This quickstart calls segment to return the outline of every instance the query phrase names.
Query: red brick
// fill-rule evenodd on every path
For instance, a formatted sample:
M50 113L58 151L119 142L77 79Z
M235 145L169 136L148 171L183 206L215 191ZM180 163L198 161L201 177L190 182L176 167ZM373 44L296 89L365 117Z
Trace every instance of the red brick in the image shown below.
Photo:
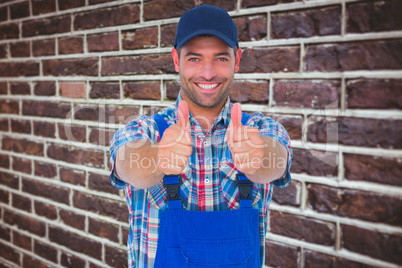
M123 222L126 222L128 218L128 213L127 206L125 203L113 201L97 196L96 197L79 192L75 191L73 197L73 203L75 207L85 210L101 214L111 218L113 218Z
M30 43L28 42L20 42L16 43L11 43L10 46L10 51L11 57L16 57L14 58L21 57L29 57L30 55Z
M85 230L85 221L86 217L83 215L77 214L73 212L61 209L60 212L60 219L67 225L80 230Z
M44 155L43 151L44 147L43 143L39 143L32 141L31 141L24 139L15 139L8 137L3 137L2 144L2 149L4 150L11 151L19 153L23 153L31 155L43 156Z
M55 136L55 124L50 122L41 122L35 121L33 122L34 128L34 134L37 136L47 137L51 137L54 138Z
M32 172L32 161L29 159L25 159L17 157L13 157L13 161L12 166L13 170L29 174L33 173Z
M302 187L300 183L296 181L292 181L290 185L284 189L275 189L272 196L272 200L277 203L281 205L286 205L298 207L300 206L300 202L301 190Z
M251 103L263 103L267 104L269 97L269 81L262 80L258 81L236 81L233 85L232 89L230 91L230 98L232 102Z
M10 90L11 94L16 95L29 95L30 93L30 87L29 83L23 82L13 82L15 83L10 83Z
M263 6L280 4L285 3L287 3L300 2L304 0L244 0L241 2L243 8L247 8Z
M107 2L113 2L118 0L89 0L89 5L93 5Z
M2 167L8 169L9 169L10 164L10 160L8 155L6 155L0 154L0 167Z
M59 54L71 54L82 53L84 52L83 43L83 37L81 36L77 36L75 37L71 37L59 38L58 41L58 48Z
M63 267L73 268L76 267L84 267L86 266L86 262L83 260L77 257L77 256L62 252L61 256L61 260L60 262Z
M85 0L69 0L71 1L56 0L58 1L59 9L61 10L65 10L80 7L85 6Z
M44 75L61 76L72 76L76 75L93 76L98 76L98 58L84 58L82 59L69 59L47 60L43 61L43 71Z
M308 10L296 11L285 13L277 13L271 15L271 24L272 26L271 35L273 39L286 38L309 37L315 36L338 35L341 33L341 5L332 7Z
M105 115L105 108L100 105L83 105L81 106L78 105L74 106L74 115L75 119L84 120L100 121L102 122Z
M1 257L4 259L14 263L18 265L20 265L20 253L11 247L8 246L0 242L0 252L2 252Z
M0 45L0 59L3 59L8 57L8 45L6 44L2 44L4 45Z
M0 65L0 77L9 77L28 76L35 76L39 75L39 63L37 62L30 61L26 61L24 62L1 62ZM1 33L1 28L0 31Z
M93 167L104 168L104 153L101 151L92 150L88 149L80 149L69 146L53 144L49 144L47 151L47 155L51 158L57 160L64 161L70 163L80 164Z
M9 203L10 198L9 197L9 193L8 191L2 190L0 188L0 202L8 205ZM0 172L0 184L1 182L1 175L2 175Z
M40 20L27 21L22 23L22 29L23 37L29 37L41 35L50 35L60 33L71 32L71 15L66 16L60 16L48 18Z
M23 179L22 183L23 191L30 193L30 194L50 199L57 202L63 203L68 205L70 203L69 200L70 190L56 186L50 184L32 180L30 179Z
M74 251L87 255L96 259L102 260L102 244L96 241L89 240L89 239L81 236L53 226L49 226L49 240L56 243L66 247Z
M166 88L166 97L170 100L176 100L179 94L181 87L180 82L176 81L168 81L165 86Z
M49 178L53 178L57 176L57 169L56 165L44 162L36 161L34 161L34 167L35 171L34 172L35 176L37 176Z
M84 82L60 82L60 92L62 97L71 98L86 98L87 90L86 83Z
M347 5L347 12L348 16L347 25L347 31L350 33L355 33L374 32L383 31L402 30L402 19L398 11L402 9L402 2L398 0L389 0L387 1L377 1L353 3Z
M20 133L31 134L32 130L31 126L31 122L27 120L17 120L11 119L11 128L12 132Z
M1 23L3 21L7 21L8 19L8 7L6 6L4 6L0 8L0 19Z
M18 189L19 189L19 180L18 176L13 174L2 172L0 170L0 185L4 185L11 188Z
M273 92L274 106L281 106L301 108L311 108L315 109L320 108L322 109L335 102L339 102L340 96L340 81L318 81L296 80L279 80L274 83Z
M34 245L34 253L39 256L55 263L59 262L57 260L58 257L57 250L57 249L51 246L35 240Z
M78 185L85 186L86 184L86 175L85 171L70 169L72 168L65 168L61 167L59 171L60 175L60 180L64 182L68 182L74 184L74 185Z
M373 79L369 80L352 80L347 82L347 108L374 109L402 109L402 80L392 80L388 79L382 80L376 80Z
M85 142L86 140L86 127L84 126L74 126L62 124L58 124L58 133L60 138L66 140L77 142Z
M177 28L177 24L169 24L171 25L161 26L161 40L160 44L162 48L163 47L173 46L174 44L175 37Z
M265 246L265 257L266 255L265 265L272 267L298 267L298 263L300 252L300 248L288 245L279 244L271 241L266 241Z
M42 56L55 55L55 39L48 39L44 40L36 40L32 41L32 46L33 56Z
M402 53L398 53L402 50L402 40L385 40L383 41L370 41L336 44L314 45L307 47L305 59L306 63L306 71L323 71L327 72L361 70L393 70L402 69Z
M235 18L234 21L237 27L238 35L238 40L241 41L257 41L266 38L267 34L267 19L265 15L260 15L257 17L249 17L245 16L243 17Z
M32 3L32 9L33 15L37 15L51 13L56 11L56 1L54 0L33 0Z
M56 87L55 82L51 81L43 81L39 82L36 82L34 86L34 94L38 96L54 96L56 93Z
M300 64L300 48L248 48L243 51L243 53L240 64L240 73L260 73L283 72L298 72Z
M110 32L112 33L107 33L88 35L87 38L87 43L88 51L91 52L97 52L110 51L119 50L119 33L117 32Z
M399 212L402 208L402 199L389 196L366 192L353 190L342 190L319 185L312 185L308 185L308 201L309 207L319 212L332 214L343 217L356 218L361 220L398 226L402 225L402 217Z
M7 95L8 93L7 82L1 82L0 85L0 94L3 95Z
M309 268L333 267L338 267L359 268L373 268L376 266L372 266L352 261L338 257L311 251L305 250L304 255L304 267Z
M119 99L120 97L120 86L118 82L114 83L97 82L93 82L92 84L91 82L91 88L89 97L92 98L104 98Z
M30 13L29 8L29 1L25 1L19 3L13 4L9 6L10 14L11 19L16 19L25 17L29 17Z
M270 211L270 220L271 232L277 234L293 238L311 243L319 244L329 246L333 246L335 243L335 234L336 228L335 223L326 222L294 215L275 211Z
M17 226L18 228L39 236L44 237L46 233L46 224L43 222L39 221L36 219L26 216L7 210L5 210L4 213L4 221L8 224Z
M305 173L314 176L322 176L333 177L337 176L338 172L338 166L333 166L324 162L320 160L319 154L325 154L327 158L331 159L331 162L335 163L338 156L336 153L329 152L313 151L306 150L300 149L294 149L293 152L294 154L292 162L291 171L293 173Z
M10 229L6 227L0 226L0 239L7 241L11 241L11 233Z
M93 234L99 237L105 238L109 240L114 242L118 242L119 241L118 236L119 230L119 226L107 222L95 220L96 219L89 218L89 225L88 229L89 233Z
M122 45L123 49L128 50L133 49L150 48L154 48L158 46L158 27L150 27L148 28L141 28L133 30L125 31L122 32Z
M30 237L15 231L13 231L13 244L17 246L26 250L31 251L32 249L32 240Z
M326 143L327 141L327 129L328 125L336 126L338 129L338 140L339 144L359 146L370 147L395 148L402 148L402 137L399 132L402 128L402 120L372 119L339 117L337 118L325 118L321 120L314 120L314 124L310 124L307 137L308 141Z
M33 267L38 268L45 268L50 267L46 264L48 263L45 263L28 255L24 255L23 258L23 268L29 268Z
M101 72L103 76L115 75L132 74L149 74L172 73L176 73L174 67L171 56L170 54L157 54L153 55L130 56L116 57L110 57L102 58L102 68Z
M105 246L105 257L106 263L112 267L125 267L127 264L127 252L124 250L118 249L113 247Z
M381 233L376 230L371 230L361 229L357 227L345 225L341 224L342 234L342 244L344 249L354 252L369 256L375 259L379 259L387 261L395 264L402 265L402 260L400 257L402 253L402 240L401 236L386 234Z
M11 24L6 24L0 25L0 40L10 39L14 39L19 38L19 28L18 24L17 24L9 23Z
M126 124L132 120L137 119L139 116L139 107L131 107L133 106L128 107L124 107L114 106L111 105L106 107L106 111L105 122L112 123L117 123Z
M302 137L302 130L303 118L300 116L296 116L272 115L268 114L272 119L282 124L287 131L291 140L300 140Z
M63 103L43 101L38 101L24 100L22 104L22 111L23 115L27 115L43 117L63 118L65 119L70 111L72 106L68 103Z
M195 2L191 1L180 0L176 0L158 1L154 0L152 1L148 1L144 3L143 12L144 20L148 21L149 20L155 20L176 17L180 17L185 11L195 7ZM157 10L159 12L154 12Z
M133 24L139 22L140 16L140 10L139 5L126 4L126 5L103 9L100 9L77 14L74 19L74 30L83 30L97 28L108 27L122 25Z
M99 145L104 146L110 146L110 142L113 137L115 131L111 130L101 129L97 129L93 128L95 129L91 129L89 138L89 142Z
M402 179L401 160L399 159L384 157L379 157L366 155L362 155L344 154L344 161L345 177L347 180L358 181L366 181L397 186L402 186Z
M109 180L109 176L99 175L101 174L90 173L89 176L88 181L88 185L89 189L97 191L100 191L114 194L118 195L119 193L118 189L114 188L110 183Z
M8 132L9 130L9 120L7 119L0 119L0 131Z
M36 201L34 201L34 207L35 211L38 216L45 217L48 219L52 220L56 220L57 218L57 210L55 206L47 204L42 202Z
M123 87L124 91L124 96L125 98L136 99L147 99L160 100L161 95L160 91L160 82L158 81L149 81L145 82L130 82L124 83Z

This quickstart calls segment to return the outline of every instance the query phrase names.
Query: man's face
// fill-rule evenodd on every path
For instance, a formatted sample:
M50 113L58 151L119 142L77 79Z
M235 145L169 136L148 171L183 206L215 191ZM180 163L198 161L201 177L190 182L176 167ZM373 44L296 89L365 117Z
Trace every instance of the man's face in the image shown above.
M241 50L238 49L235 57L233 48L230 47L219 38L212 36L198 36L188 41L180 50L180 59L175 48L172 53L176 71L180 73L180 80L182 88L182 98L187 101L190 107L195 105L199 108L222 108L226 100L233 83L234 73L238 71L241 54Z

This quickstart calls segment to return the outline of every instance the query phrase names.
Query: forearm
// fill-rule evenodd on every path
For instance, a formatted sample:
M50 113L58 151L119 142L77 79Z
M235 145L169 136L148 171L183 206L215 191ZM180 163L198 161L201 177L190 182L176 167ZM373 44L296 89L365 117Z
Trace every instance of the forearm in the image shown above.
M288 158L288 154L287 150L284 145L272 138L268 137L261 137L264 143L264 155L261 162L261 166L255 173L251 174L245 174L250 180L254 182L263 184L268 183L281 177L285 173L287 165Z
M160 170L157 156L158 154L158 146L147 141L139 140L127 144L119 148L116 154L115 166L115 170L120 179L135 187L145 189L153 186L160 182L164 175Z

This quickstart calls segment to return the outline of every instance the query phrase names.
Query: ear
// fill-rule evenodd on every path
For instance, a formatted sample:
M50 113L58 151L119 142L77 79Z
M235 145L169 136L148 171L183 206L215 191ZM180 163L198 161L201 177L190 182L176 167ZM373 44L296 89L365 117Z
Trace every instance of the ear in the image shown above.
M181 71L180 70L179 63L179 58L177 50L174 48L173 48L171 53L173 60L176 73L177 72Z
M240 48L238 50L237 48L236 54L235 69L234 71L237 72L239 71L240 60L242 55L242 52Z

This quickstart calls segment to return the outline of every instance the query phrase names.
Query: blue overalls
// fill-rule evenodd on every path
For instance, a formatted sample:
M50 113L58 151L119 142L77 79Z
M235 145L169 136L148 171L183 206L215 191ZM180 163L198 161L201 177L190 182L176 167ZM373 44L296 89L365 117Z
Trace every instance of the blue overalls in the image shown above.
M222 211L192 211L184 210L179 192L181 181L181 176L177 175L164 176L164 186L167 192L167 200L168 210L160 211L159 236L154 268L206 268L211 267L234 268L254 268L261 267L260 258L259 223L259 211L252 208L251 189L253 184L244 174L238 173L236 180L239 191L239 209ZM166 122L160 115L155 115L154 119L158 124L161 137L167 126ZM246 121L248 115L244 114L242 122Z

